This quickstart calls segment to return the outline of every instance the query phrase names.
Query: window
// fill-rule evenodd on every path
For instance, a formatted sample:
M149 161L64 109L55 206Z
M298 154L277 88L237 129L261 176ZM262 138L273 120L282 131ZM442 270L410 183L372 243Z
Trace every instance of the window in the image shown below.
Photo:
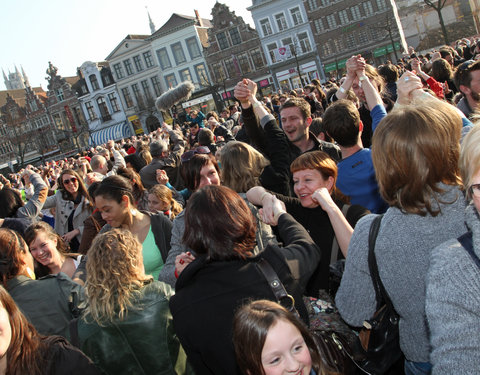
M152 57L152 55L150 51L146 51L148 52L144 52L143 55L146 67L149 68L153 66L154 64Z
M121 89L124 100L127 108L129 108L133 107L134 104L131 96L128 87L127 88L123 88Z
M36 101L37 100L32 100L29 104L31 111L33 111L33 112L38 110L38 105Z
M230 58L224 60L225 69L228 77L231 78L235 77L237 75L237 71L234 64L233 59L234 58Z
M223 50L229 48L229 44L225 32L220 32L216 34L217 41L220 49Z
M63 89L61 88L57 89L56 88L55 92L57 100L60 102L64 100L64 96Z
M100 89L99 88L99 86L97 78L95 74L93 74L89 76L89 78L93 91Z
M349 21L348 14L347 16L347 11L345 9L338 12L340 23L341 24L343 25L348 23Z
M351 8L351 13L354 21L355 20L359 20L361 17L360 9L360 5L356 5Z
M102 81L104 85L104 87L108 86L114 83L113 80L113 78L108 68L107 70L103 71L102 69Z
M177 84L177 82L174 74L170 74L166 76L165 75L165 79L167 87L170 88L175 87Z
M186 38L186 42L187 48L189 52L190 57L192 60L196 58L201 56L201 52L199 47L198 44L196 37L192 37L187 39Z
M296 26L303 23L302 15L301 14L299 6L294 8L290 9L290 11L293 23Z
M385 32L379 29L372 28L370 31L371 31L372 40L380 40L384 38L384 34Z
M311 11L312 11L318 8L317 0L308 0L308 4Z
M298 39L300 47L301 52L304 53L310 52L312 48L310 42L307 32L302 33L298 34Z
M315 29L317 34L319 34L323 32L325 30L324 27L323 19L321 18L319 18L314 21L314 23Z
M133 57L134 64L137 71L138 72L140 72L144 70L143 65L141 59L139 55L137 55Z
M212 64L211 68L214 78L216 81L217 82L222 82L226 77L224 69L222 65L218 63L214 63L216 64Z
M377 3L378 10L383 11L381 10L386 10L387 8L387 6L385 0L376 0L376 5Z
M242 73L245 74L251 72L251 69L250 64L248 59L248 55L245 53L237 55L238 64Z
M141 82L142 88L144 93L147 98L152 98L152 97L149 85L148 80L144 80L142 81Z
M260 27L262 30L263 36L267 36L272 34L272 29L268 18L260 20Z
M120 107L118 101L118 99L114 93L110 93L109 95L108 93L108 98L113 112L118 112L120 111Z
M92 121L96 119L97 119L97 117L93 106L91 102L89 101L85 103L86 110L89 117L89 120ZM59 117L58 120L60 120L61 121Z
M322 6L324 6L324 7L329 5L330 1L331 0L321 0Z
M258 69L259 68L263 67L265 64L262 52L261 52L260 48L257 48L250 51L250 56L252 60L254 67Z
M294 45L291 37L287 37L289 38L282 39L282 45L289 48L290 50L290 54L292 55L288 55L288 51L287 54L288 58L291 58L295 53L295 45Z
M322 46L322 55L325 57L331 55L333 52L330 41L326 41Z
M275 51L277 48L277 44L275 43L271 43L266 46L271 59L272 63L275 63L276 62L275 55Z
M101 116L103 121L107 121L111 120L111 116L108 109L105 99L103 97L99 97L97 100L97 104L100 111Z
M157 97L161 95L161 87L160 82L157 76L155 76L151 78L152 85L154 89L155 94Z
M186 61L185 55L183 51L183 49L180 43L181 42L178 42L171 45L171 49L174 57L174 59L177 65L182 63Z
M230 40L231 38L232 45L237 45L242 43L241 37L237 27L234 28L229 30Z
M118 64L114 64L114 66L113 66L115 74L117 78L117 80L121 79L125 76L124 75L122 67L120 63L116 63Z
M286 16L282 13L275 15L275 19L277 27L279 31L283 31L283 30L287 29L287 25L285 17Z
M128 59L123 61L124 65L127 75L131 75L133 74L133 70L132 65L130 59Z
M156 51L158 60L161 67L164 70L171 67L171 64L166 48L162 48Z
M354 34L352 33L350 34L348 34L346 38L346 43L347 49L351 49L356 47L356 43Z
M333 29L337 27L337 24L336 19L334 14L329 14L331 15L327 15L326 20L327 18L327 22L329 29Z
M369 41L368 36L367 30L362 30L357 33L358 43L361 44L365 44Z
M199 82L201 86L208 86L208 78L206 69L204 64L195 65L195 71Z
M372 1L367 1L363 3L363 7L365 15L365 16L369 16L373 14L373 8L371 2Z
M186 69L184 69L179 72L181 81L188 81L192 82L193 81L191 76L190 71L187 67Z
M334 39L334 45L337 52L343 52L344 48L345 50L345 45L344 40L342 36L341 36L338 38Z
M142 99L140 99L141 97L140 90L137 83L133 84L132 83L131 89L132 87L133 94L137 102L137 103Z

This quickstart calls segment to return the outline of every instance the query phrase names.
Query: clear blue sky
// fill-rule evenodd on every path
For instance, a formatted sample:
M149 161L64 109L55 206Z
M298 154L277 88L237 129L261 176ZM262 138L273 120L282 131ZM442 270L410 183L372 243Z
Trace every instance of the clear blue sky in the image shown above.
M63 76L76 76L76 68L86 61L103 61L127 34L150 34L146 5L157 30L169 19L172 13L194 16L194 9L198 10L202 18L211 19L211 10L216 1L212 0L89 0L0 0L2 19L0 23L0 66L8 76L8 71L14 71L16 64L19 69L23 66L31 85L36 87L40 85L46 90L47 83L45 79L49 60L59 69L59 74ZM251 0L221 1L253 27L252 14L245 9L252 4ZM2 74L0 78L0 90L6 90Z

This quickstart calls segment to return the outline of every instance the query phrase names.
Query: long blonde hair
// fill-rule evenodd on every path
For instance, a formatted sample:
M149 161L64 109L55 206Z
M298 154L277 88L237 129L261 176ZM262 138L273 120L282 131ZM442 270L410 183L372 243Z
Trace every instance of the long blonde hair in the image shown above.
M152 187L149 191L149 193L154 195L161 201L170 205L170 209L171 213L170 218L172 220L183 210L182 206L173 198L173 193L169 188L164 185L157 184Z
M151 276L145 276L143 269L143 262L141 245L134 235L129 231L116 228L99 235L94 239L89 252L86 266L87 270L86 292L89 304L86 311L97 324L103 325L117 318L122 320L126 314L128 309L132 307L134 299L147 280L152 280Z
M221 151L220 158L222 169L222 181L223 185L228 187L239 193L244 193L253 187L259 185L259 177L266 166L270 164L268 160L259 152L249 145L245 143L237 141L233 141L226 144Z

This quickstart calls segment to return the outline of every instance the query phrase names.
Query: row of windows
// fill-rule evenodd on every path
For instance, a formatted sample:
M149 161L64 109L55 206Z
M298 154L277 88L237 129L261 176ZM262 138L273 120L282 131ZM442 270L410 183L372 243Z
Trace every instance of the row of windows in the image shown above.
M150 81L146 79L140 82L140 87L138 83L133 84L129 87L122 88L121 90L124 101L127 108L132 108L135 104L133 97L135 100L138 105L145 104L144 99L153 99L151 87L153 88L153 92L156 98L161 95L161 87L160 82L157 76L154 76L150 78Z
M32 128L35 129L41 128L48 125L49 123L48 117L45 114L44 116L37 118L36 117L33 121Z
M250 50L249 53L242 53L217 63L211 65L211 72L215 82L221 82L228 78L234 78L240 75L244 75L255 70L263 67L265 64L260 48L255 48L257 49Z
M204 64L199 64L194 66L194 68L197 80L195 81L192 77L192 75L189 68L184 69L179 71L180 82L189 81L193 83L196 82L200 83L201 86L208 86L208 77L206 69ZM177 79L175 73L172 73L165 76L165 80L167 88L175 87L177 84Z
M176 42L170 46L171 55L177 65L181 64L187 61L185 53L181 42ZM192 60L201 56L201 51L198 44L196 37L192 37L185 40L185 44L187 48L191 60ZM171 60L167 48L163 47L156 51L157 57L162 70L164 70L172 67Z
M297 34L295 42L293 41L292 37L288 37L281 40L281 44L280 47L287 47L287 59L295 55L295 54L300 55L312 51L312 45L309 37L307 32L304 32ZM272 63L275 63L281 60L278 58L277 51L279 47L276 41L272 43L268 44L267 43L266 47Z
M275 32L280 32L285 30L289 27L284 13L273 14L274 24L276 29ZM292 27L302 24L304 22L301 10L299 6L292 8L289 11L291 22ZM264 37L275 33L271 25L270 18L264 18L259 21L260 28Z
M358 46L366 44L370 41L378 40L384 38L384 31L377 29L367 29L365 28L339 37L334 39L331 39L322 44L321 51L322 57L327 57L331 55L336 53L340 53L350 49L358 48Z
M96 101L98 112L95 109L94 104L91 100L85 103L85 107L90 121L96 120L98 118L97 113L100 113L100 117L103 122L111 120L111 112L117 112L121 111L117 96L113 92L108 95L108 101L110 104L110 109L104 97L99 97Z
M312 11L316 9L325 7L339 2L344 0L308 0L308 4L310 9ZM375 0L375 2L379 11L382 11L387 9L387 4L386 0Z
M121 63L117 63L113 65L114 72L117 79L121 79L125 77L125 72L127 76L134 74L134 70L133 67L135 67L136 72L141 72L147 68L154 66L154 63L152 55L150 51L145 51L147 52L142 53L143 61L140 55L133 56L133 65L130 59L123 60L123 67Z
M4 143L0 144L0 154L8 154L14 152L14 150L11 144L9 142L5 144Z
M330 14L324 17L321 17L314 20L315 32L318 34L323 32L327 30L331 30L337 28L373 15L374 13L371 0L369 0L346 9L344 9L335 13Z

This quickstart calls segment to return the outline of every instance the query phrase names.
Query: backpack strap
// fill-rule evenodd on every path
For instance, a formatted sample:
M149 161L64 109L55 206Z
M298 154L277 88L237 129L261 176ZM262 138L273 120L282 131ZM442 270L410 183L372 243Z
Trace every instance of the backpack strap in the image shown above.
M476 265L480 268L480 260L478 257L475 253L473 247L473 239L472 232L468 231L457 239L464 248L468 253Z

